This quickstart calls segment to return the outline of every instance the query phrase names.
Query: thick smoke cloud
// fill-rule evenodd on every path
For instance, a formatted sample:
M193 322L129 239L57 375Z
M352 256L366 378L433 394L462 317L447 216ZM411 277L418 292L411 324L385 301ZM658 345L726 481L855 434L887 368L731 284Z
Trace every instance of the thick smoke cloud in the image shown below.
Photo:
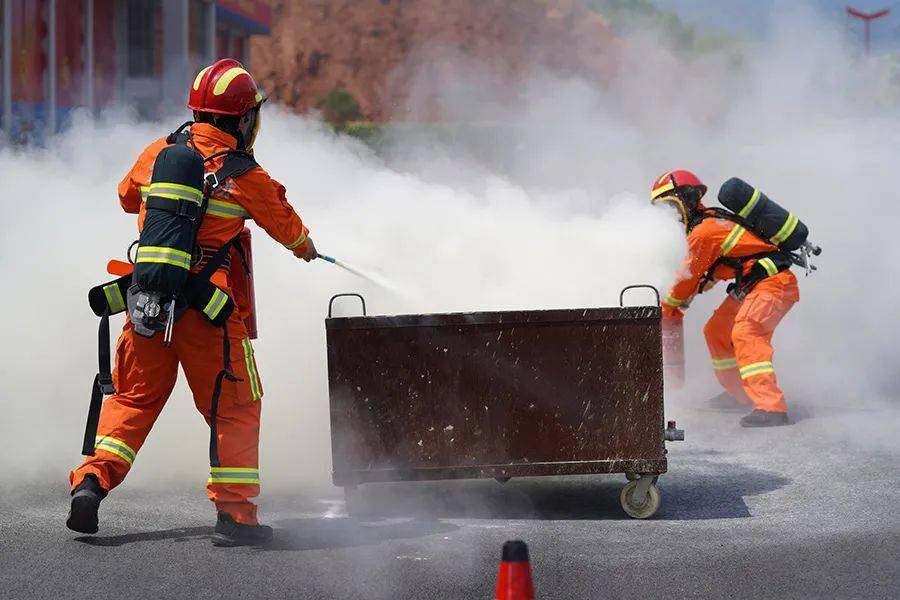
M840 36L809 16L800 13L764 45L745 48L741 59L695 59L688 65L651 37L631 39L619 77L603 84L544 73L521 85L518 104L491 101L491 66L473 65L443 106L448 119L502 123L502 135L397 136L379 156L357 141L335 136L317 121L268 108L258 148L259 161L287 186L293 203L309 225L321 251L377 272L395 285L392 292L370 285L321 261L303 264L254 229L261 339L255 344L266 394L263 423L262 466L268 485L327 481L330 465L323 317L330 294L362 290L377 313L597 306L614 305L620 287L638 281L665 287L685 251L683 236L671 216L646 205L649 183L664 170L680 167L696 170L713 188L735 174L759 186L809 224L814 239L825 248L819 274L801 281L801 300L776 335L778 374L792 400L821 409L826 417L812 422L831 441L874 444L895 452L896 417L881 420L864 439L853 433L853 409L895 405L899 353L889 334L897 317L897 253L892 234L897 222L892 177L900 126L900 112L884 102L889 85L883 68L850 53ZM2 403L6 417L0 429L9 450L0 461L5 472L64 484L66 471L77 462L91 376L96 368L96 323L84 301L87 288L103 280L106 259L120 258L135 235L134 218L118 211L114 187L143 146L181 122L136 123L121 112L94 123L82 119L46 149L0 149L0 176L5 183L2 249L5 288ZM203 487L208 432L181 383L137 460L128 486L187 479ZM692 383L688 394L674 395L668 411L676 413L693 398L714 393L699 329L724 292L720 288L696 301L687 320ZM478 102L467 102L466 88L479 90Z

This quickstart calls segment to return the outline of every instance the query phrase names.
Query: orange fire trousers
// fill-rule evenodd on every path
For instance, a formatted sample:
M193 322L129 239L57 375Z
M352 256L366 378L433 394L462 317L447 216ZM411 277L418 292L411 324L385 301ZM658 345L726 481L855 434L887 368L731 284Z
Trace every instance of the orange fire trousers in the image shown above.
M180 363L185 374L197 408L214 431L210 444L211 467L207 485L208 495L218 510L229 514L240 523L257 525L256 506L249 500L259 495L258 446L262 389L251 345L243 323L235 312L227 323L231 372L241 381L222 378L215 419L211 419L212 399L218 376L224 365L224 329L212 326L197 310L187 310L174 325L172 347L164 347L162 332L149 339L136 334L127 320L116 347L113 380L117 393L106 399L102 407L94 454L69 474L72 490L89 474L94 474L104 489L111 490L122 482L131 468L137 454L174 388Z
M741 302L728 295L705 325L704 333L719 383L734 397L752 403L754 408L771 412L787 412L787 407L782 390L778 386L773 361L774 350L772 341L774 330L793 305L799 301L799 291L796 277L788 269L761 281Z

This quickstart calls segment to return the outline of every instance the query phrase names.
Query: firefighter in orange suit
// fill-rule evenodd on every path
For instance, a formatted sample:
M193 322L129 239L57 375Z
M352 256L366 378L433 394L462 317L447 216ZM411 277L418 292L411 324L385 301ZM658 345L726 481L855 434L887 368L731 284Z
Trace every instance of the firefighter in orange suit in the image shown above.
M708 209L700 202L708 188L690 171L678 170L666 173L653 183L651 198L653 204L673 207L686 230L689 254L675 284L662 303L663 319L680 319L695 295L713 286L717 281L736 279L740 273L740 285L732 284L725 299L703 329L718 381L732 398L752 405L754 410L740 420L744 427L785 425L789 423L784 395L777 382L773 361L772 335L776 327L799 298L797 279L790 270L777 268L771 259L758 256L779 251L776 247L728 218L725 212Z
M223 329L214 327L196 310L188 310L175 322L171 347L165 346L160 335L149 338L136 335L128 319L115 349L115 367L112 373L116 392L102 404L94 454L71 472L72 506L67 525L78 532L93 533L98 529L97 509L102 498L125 479L175 384L179 363L183 369L197 408L213 429L211 440L218 457L218 465L211 467L206 489L218 512L215 542L233 545L263 543L272 538L272 529L258 524L256 505L250 500L259 494L258 447L261 403L263 389L250 340L240 315L247 310L239 305L227 320L223 345ZM296 257L309 261L318 256L307 228L286 199L284 187L258 166L214 189L196 238L200 256L209 256L242 231L246 218L254 221ZM202 70L193 82L188 106L194 113L188 143L204 157L234 149L251 152L260 124L260 111L263 99L252 76L236 60L224 59ZM162 137L144 150L117 189L123 211L138 215L138 229L143 228L147 192L156 155L168 144ZM217 375L228 360L235 380L217 381ZM220 386L214 422L210 422L211 402L216 386ZM222 158L214 158L207 165L211 173L220 167ZM190 268L195 272L202 267L202 260Z

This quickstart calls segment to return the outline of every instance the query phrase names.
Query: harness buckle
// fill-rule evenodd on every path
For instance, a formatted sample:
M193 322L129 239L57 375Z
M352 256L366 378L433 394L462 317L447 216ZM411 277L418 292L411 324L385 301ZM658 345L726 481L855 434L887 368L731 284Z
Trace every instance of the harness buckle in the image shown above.
M207 173L204 177L204 181L208 187L209 190L213 190L219 187L220 182L215 172L210 172L212 173Z
M183 200L179 200L176 215L184 217L193 222L195 222L199 216L199 208L194 202Z
M116 391L111 377L105 377L101 374L102 375L98 375L98 385L101 391L105 395L111 395L116 393Z

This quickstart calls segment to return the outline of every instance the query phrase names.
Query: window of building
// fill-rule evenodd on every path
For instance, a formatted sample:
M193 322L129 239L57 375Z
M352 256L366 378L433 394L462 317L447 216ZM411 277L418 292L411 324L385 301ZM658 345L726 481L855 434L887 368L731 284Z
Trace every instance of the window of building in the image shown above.
M216 52L219 58L233 58L245 64L247 63L247 58L248 40L245 33L235 28L220 24L217 29L217 45Z
M115 93L117 60L116 9L116 0L94 0L94 106L104 106L113 100Z
M5 28L5 8L3 3L0 3L0 118L5 118L6 90L6 56L4 52L8 33ZM0 129L7 123L0 121Z
M84 60L85 52L84 48L85 40L84 34L85 10L84 0L70 0L66 2L56 2L56 17L57 27L56 36L57 102L60 107L69 108L81 105L84 101Z
M130 0L127 5L128 58L127 63L128 76L137 78L161 76L162 53L161 42L161 22L162 18L160 0Z
M208 42L209 42L208 35L209 13L211 9L211 4L205 0L190 0L189 9L189 61L194 71L198 71L209 62L210 57L207 56Z

